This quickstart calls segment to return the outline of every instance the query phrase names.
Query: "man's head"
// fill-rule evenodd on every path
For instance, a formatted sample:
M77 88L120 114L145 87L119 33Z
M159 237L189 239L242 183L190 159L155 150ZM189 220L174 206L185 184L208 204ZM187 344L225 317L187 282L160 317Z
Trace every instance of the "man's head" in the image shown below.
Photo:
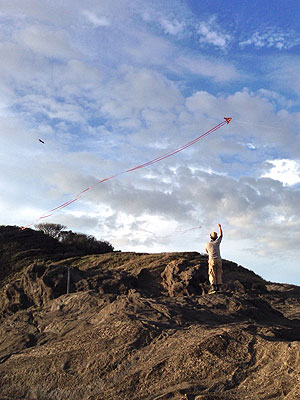
M218 238L218 234L216 232L212 232L210 235L211 240L216 240Z

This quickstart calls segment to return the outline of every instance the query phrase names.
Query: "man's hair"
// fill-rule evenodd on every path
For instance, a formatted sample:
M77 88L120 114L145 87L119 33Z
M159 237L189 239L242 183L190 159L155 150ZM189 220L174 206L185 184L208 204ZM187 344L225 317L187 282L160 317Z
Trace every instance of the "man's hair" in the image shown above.
M210 235L210 237L212 240L216 240L218 238L218 234L216 232L212 232Z

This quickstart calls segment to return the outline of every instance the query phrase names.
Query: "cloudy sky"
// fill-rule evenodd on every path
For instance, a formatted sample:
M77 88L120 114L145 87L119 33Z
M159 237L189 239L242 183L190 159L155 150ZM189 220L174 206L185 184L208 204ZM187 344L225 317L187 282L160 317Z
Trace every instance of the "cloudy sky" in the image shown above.
M87 187L93 187L70 206L57 211L43 222L61 223L74 231L86 233L109 241L117 250L150 252L203 251L209 234L221 222L224 230L222 256L255 271L267 280L300 284L299 264L300 216L300 5L298 0L270 0L266 2L255 0L106 0L0 0L0 225L34 226L50 210L73 198ZM194 139L221 122L224 117L232 117L232 122L183 151L151 166L118 176L98 185L99 180L115 175L174 150Z

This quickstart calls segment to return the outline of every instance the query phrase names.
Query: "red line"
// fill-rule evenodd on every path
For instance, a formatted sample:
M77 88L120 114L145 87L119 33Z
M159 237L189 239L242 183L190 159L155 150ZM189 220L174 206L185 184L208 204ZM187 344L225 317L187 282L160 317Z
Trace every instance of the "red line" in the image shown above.
M158 157L157 158L145 163L138 166L130 169L124 172L130 172L147 166L162 160L171 156L189 147L200 140L206 136L207 136L215 131L220 128L228 122L224 121L200 136L194 139L190 142L186 144L171 152L170 152Z
M143 168L163 160L176 154L191 146L196 143L200 140L214 132L230 122L228 122L229 118L225 118L225 120L209 130L198 137L174 150L170 152L164 154L154 159L142 164L119 173L104 179L100 180L94 185L87 188L83 190L72 199L56 207L51 210L46 214L41 216L35 223L37 222L42 219L50 217L55 211L59 210L68 206L76 201L87 191L91 189L95 186L99 184L112 179L122 174L135 171L135 170ZM32 223L20 229L25 229L34 224Z

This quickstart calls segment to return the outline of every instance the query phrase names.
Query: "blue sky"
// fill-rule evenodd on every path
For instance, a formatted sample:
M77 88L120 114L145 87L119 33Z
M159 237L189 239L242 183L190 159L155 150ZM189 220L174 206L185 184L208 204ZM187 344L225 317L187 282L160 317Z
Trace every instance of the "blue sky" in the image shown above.
M34 223L49 210L71 199L88 186L94 186L76 202L43 221L64 224L74 231L87 233L111 242L115 248L125 251L165 252L172 251L203 251L209 234L221 222L224 229L223 257L251 269L268 280L299 284L300 150L299 142L300 120L300 5L298 1L262 1L125 0L80 1L0 0L0 7L0 168L0 200L1 224L15 224L21 226ZM199 136L222 121L225 116L233 117L231 123L189 148L161 162L97 185L97 181L124 171L175 149Z

